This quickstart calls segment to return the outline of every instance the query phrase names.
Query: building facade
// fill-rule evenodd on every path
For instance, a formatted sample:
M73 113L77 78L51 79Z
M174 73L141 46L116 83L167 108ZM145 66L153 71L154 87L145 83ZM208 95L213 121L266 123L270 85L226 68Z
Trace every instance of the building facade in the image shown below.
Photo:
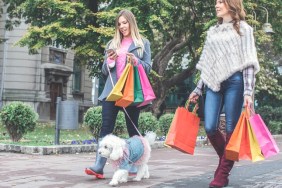
M57 97L62 97L62 100L74 100L79 101L80 120L81 120L84 112L90 107L97 103L97 95L98 87L96 87L98 80L96 79L91 79L87 70L83 67L81 67L76 64L75 55L73 51L60 48L59 46L47 46L38 51L39 53L35 55L29 55L27 47L19 47L14 44L27 32L27 25L23 24L11 31L5 31L5 25L6 15L4 10L4 12L0 19L0 39L2 39L2 43L0 43L0 81L1 85L0 96L1 107L13 101L21 101L31 105L38 114L40 120L54 120L56 113L56 101Z

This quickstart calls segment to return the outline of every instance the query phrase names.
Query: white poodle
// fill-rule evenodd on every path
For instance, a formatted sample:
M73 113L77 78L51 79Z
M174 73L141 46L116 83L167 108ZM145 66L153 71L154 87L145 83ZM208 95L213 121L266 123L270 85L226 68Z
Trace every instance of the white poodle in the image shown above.
M150 157L151 149L150 145L153 144L156 137L156 133L150 132L146 134L145 138L140 136L134 136L126 140L120 138L111 134L104 137L99 144L98 153L103 157L110 159L113 165L117 167L117 171L114 174L110 183L110 185L115 186L120 183L127 182L129 172L130 168L134 165L138 168L136 176L134 179L135 181L139 181L143 178L149 178L149 173L147 164Z

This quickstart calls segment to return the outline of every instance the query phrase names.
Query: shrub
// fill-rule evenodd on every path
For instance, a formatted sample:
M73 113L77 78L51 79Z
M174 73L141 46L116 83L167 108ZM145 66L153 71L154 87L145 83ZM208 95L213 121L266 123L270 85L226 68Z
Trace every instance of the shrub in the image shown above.
M162 136L166 136L170 127L172 121L174 116L174 114L170 113L169 113L162 115L159 119L159 128L162 134Z
M269 129L272 134L282 134L282 122L280 121L270 121L268 125Z
M256 113L260 114L265 123L268 127L271 133L273 134L277 134L281 133L282 129L281 127L282 117L282 107L274 107L274 108L270 106L262 106L257 108Z
M87 126L94 137L94 138L98 139L101 128L102 122L102 107L100 106L94 106L96 107L92 107L87 110L84 116L84 120L83 123Z
M38 115L34 110L32 107L21 102L13 102L9 104L4 106L0 113L0 117L2 122L4 126L7 130L10 137L13 142L17 142L21 139L23 135L34 130L36 123L38 119Z
M102 124L102 107L100 106L96 106L88 109L84 116L84 124L87 126L94 137L94 138L98 139L99 138L99 134L101 130ZM123 133L125 129L125 119L123 114L124 113L120 111L117 116L116 123L113 133L113 134L118 135Z
M156 117L150 112L141 112L140 115L138 122L138 126L139 126L138 128L141 134L144 135L147 131L151 131L156 132L158 128L158 121Z
M257 108L256 112L261 115L265 123L268 125L271 120L274 121L282 121L282 107L276 107L274 108L270 106L262 106Z
M124 113L120 111L119 112L117 116L116 123L113 133L113 134L118 135L118 136L124 133L125 131L126 123L124 115Z

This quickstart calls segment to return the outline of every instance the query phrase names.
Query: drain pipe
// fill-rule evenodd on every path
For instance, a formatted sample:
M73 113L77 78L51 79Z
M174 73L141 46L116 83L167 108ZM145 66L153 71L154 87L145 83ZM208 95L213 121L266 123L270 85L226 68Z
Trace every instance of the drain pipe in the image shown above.
M7 36L7 32L5 28L4 29L3 47L3 58L2 75L1 82L0 99L0 109L2 109L3 103L4 84L5 83L6 71L7 55L7 40L8 40ZM2 17L4 18L5 19L4 22L5 23L8 17L7 11L7 7L3 7L5 8L4 14L6 15Z

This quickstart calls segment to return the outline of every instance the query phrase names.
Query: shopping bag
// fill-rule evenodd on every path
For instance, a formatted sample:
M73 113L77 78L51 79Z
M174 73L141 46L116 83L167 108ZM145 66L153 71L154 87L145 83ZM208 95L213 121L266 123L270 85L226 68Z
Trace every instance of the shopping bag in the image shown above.
M244 130L246 127L245 114L246 113L242 112L234 130L226 147L226 158L230 160L237 161L239 161L239 156L241 144L242 139Z
M136 105L139 104L144 101L144 99L142 89L139 73L138 69L135 65L134 68L134 101L132 105Z
M261 149L264 157L267 158L271 156L275 155L279 153L279 149L276 143L266 125L260 115L253 112L252 112L249 119L251 126L252 127L257 139Z
M264 160L264 155L263 157L262 152L259 145L258 141L250 124L249 125L249 121L247 121L248 135L249 139L249 143L251 154L251 160L254 162Z
M138 65L138 70L140 78L141 85L143 94L144 101L140 104L139 103L138 107L144 106L148 104L156 98L156 97L153 90L149 80L145 71L142 65Z
M122 91L124 87L126 80L126 79L128 75L131 64L127 64L120 77L115 85L109 95L106 99L106 101L116 101L122 97L123 96Z
M239 119L234 130L230 139L226 147L226 158L230 160L239 161L239 159L246 159L251 160L254 162L259 161L264 159L261 152L258 142L254 133L251 126L250 126L248 113L245 109L241 114Z
M123 96L119 99L117 100L115 104L116 106L125 107L129 106L134 100L134 71L133 66L129 63L126 65L129 66L129 70L128 75L126 79L126 81L123 92Z
M242 130L242 134L240 146L238 159L252 160L252 155L250 147L250 141L248 125L247 118L243 118L241 124L241 126L243 126ZM242 112L244 113L246 112ZM243 114L245 115L247 114Z
M186 107L179 107L177 108L172 122L165 141L165 145L173 148L185 153L192 154L193 156L195 150L196 142L197 137L199 129L200 118L197 116L196 111L198 107L196 105L192 112L189 111L188 106L189 108L189 104L184 106Z

